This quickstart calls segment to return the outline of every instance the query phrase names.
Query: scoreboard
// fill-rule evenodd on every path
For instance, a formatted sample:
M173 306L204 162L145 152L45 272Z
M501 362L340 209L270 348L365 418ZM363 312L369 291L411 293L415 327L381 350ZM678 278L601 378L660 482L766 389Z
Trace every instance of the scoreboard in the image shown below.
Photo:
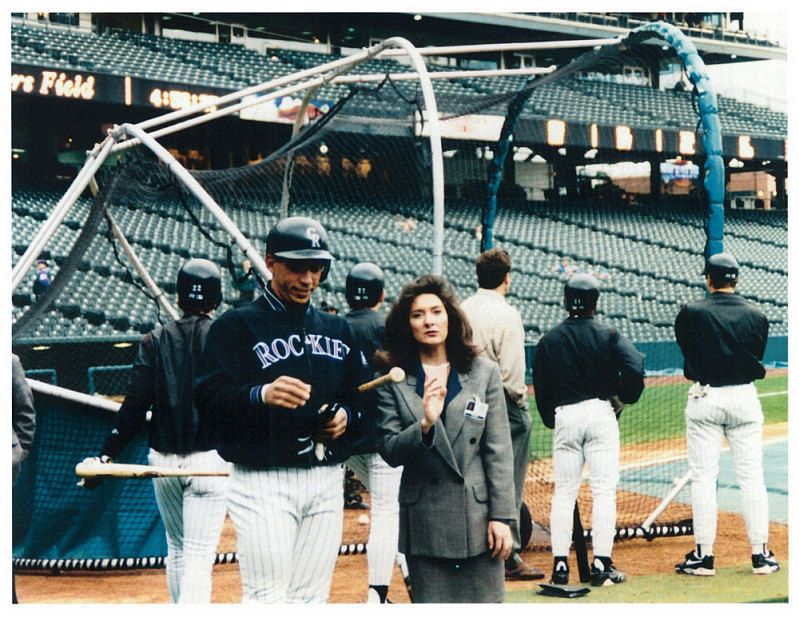
M78 71L12 63L11 92L15 94L53 98L93 101L159 109L165 112L207 103L210 109L219 97L233 91L88 71ZM551 146L609 149L626 152L651 152L689 156L697 154L701 139L693 129L632 127L624 125L611 126L599 124L572 123L564 119L527 117L522 116L517 122L514 133L514 143L545 143ZM722 138L722 155L743 160L764 159L787 159L787 143L784 139L725 133ZM472 114L442 122L442 131L445 138L484 141L497 141L504 120L502 116ZM279 100L262 106L266 110L259 112L256 108L242 111L241 118L274 122L292 122L293 102L290 110L283 110ZM428 125L420 122L417 112L417 133L425 133Z

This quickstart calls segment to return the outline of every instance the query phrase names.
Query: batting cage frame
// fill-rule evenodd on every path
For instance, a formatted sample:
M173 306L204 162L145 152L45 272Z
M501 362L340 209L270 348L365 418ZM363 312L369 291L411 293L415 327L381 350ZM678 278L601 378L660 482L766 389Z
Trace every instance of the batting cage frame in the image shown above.
M292 139L301 133L314 92L326 84L380 83L387 75L348 75L353 68L369 59L403 56L410 59L414 72L390 74L391 81L418 81L424 103L420 119L429 142L432 180L433 232L431 273L444 275L444 164L441 121L432 80L517 75L540 76L538 83L555 80L580 69L579 60L561 67L429 72L423 56L559 48L591 48L595 54L618 54L631 44L667 45L676 52L696 93L706 155L704 185L708 206L705 224L706 241L704 251L706 257L722 251L724 220L724 173L717 99L703 62L691 40L673 25L657 22L637 28L623 38L576 41L417 48L407 40L396 36L349 56L219 97L210 109L207 103L176 111L136 124L123 124L110 129L106 138L87 153L87 160L12 271L12 294L19 286L87 186L96 196L100 195L95 176L110 155L142 146L168 168L170 174L197 199L233 240L264 282L270 278L263 256L196 178L157 140L162 137L292 94L304 92L302 103L293 126ZM505 160L521 109L532 88L524 88L509 102L487 185L488 189L481 221L483 228L482 250L493 246L498 194ZM617 529L617 539L671 536L691 533L690 522L661 526L654 521L690 479L687 474L678 480L659 506L638 526ZM14 564L25 568L70 569L162 567L164 558L156 557L102 560L59 560L17 559ZM172 318L178 315L108 212L110 230L151 294ZM101 398L74 393L29 379L33 390L112 412L120 407ZM289 214L290 165L286 167L280 213ZM340 554L366 553L365 543L342 545ZM217 563L236 561L235 553L218 555Z

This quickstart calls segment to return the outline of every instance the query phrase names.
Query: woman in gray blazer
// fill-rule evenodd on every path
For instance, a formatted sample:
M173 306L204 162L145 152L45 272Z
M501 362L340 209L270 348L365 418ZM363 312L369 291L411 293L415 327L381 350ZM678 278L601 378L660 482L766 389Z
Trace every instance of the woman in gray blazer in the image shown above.
M406 372L406 381L381 389L378 411L377 448L390 466L404 466L399 494L400 510L399 549L407 558L413 602L502 602L504 598L504 563L513 545L509 526L516 517L510 434L499 368L495 362L479 357L471 341L471 328L460 310L451 285L442 278L426 274L403 288L387 319L385 329L386 349L375 355L383 364L402 367Z

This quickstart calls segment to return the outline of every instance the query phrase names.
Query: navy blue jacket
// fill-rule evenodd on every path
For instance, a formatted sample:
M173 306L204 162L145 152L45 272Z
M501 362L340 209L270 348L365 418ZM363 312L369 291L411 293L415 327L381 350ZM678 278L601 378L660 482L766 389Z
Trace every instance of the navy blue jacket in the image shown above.
M352 443L373 420L358 410L357 386L371 378L369 367L354 341L351 329L342 317L321 313L310 305L283 304L268 286L263 295L253 302L226 312L215 321L210 330L194 391L196 403L202 414L212 419L219 438L218 451L225 460L257 468L280 467L306 467L342 463L352 452ZM317 414L322 404L343 403L349 415L347 430L343 436L327 445L324 461L316 461L311 435L318 423ZM261 388L281 376L291 376L311 385L310 399L305 406L293 410L267 406L261 401Z

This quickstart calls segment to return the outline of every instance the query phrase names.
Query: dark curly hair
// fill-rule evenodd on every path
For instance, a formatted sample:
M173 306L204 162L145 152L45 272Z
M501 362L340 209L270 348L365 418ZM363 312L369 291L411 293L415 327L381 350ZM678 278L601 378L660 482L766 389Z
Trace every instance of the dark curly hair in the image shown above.
M377 364L386 369L392 366L402 367L406 372L413 372L419 362L418 343L413 336L410 324L410 312L414 299L423 294L432 294L441 299L447 313L448 321L448 334L445 345L448 360L453 368L460 373L468 372L479 351L472 343L472 328L461 310L452 285L442 277L426 274L405 285L390 311L385 324L385 349L377 351L374 358Z

